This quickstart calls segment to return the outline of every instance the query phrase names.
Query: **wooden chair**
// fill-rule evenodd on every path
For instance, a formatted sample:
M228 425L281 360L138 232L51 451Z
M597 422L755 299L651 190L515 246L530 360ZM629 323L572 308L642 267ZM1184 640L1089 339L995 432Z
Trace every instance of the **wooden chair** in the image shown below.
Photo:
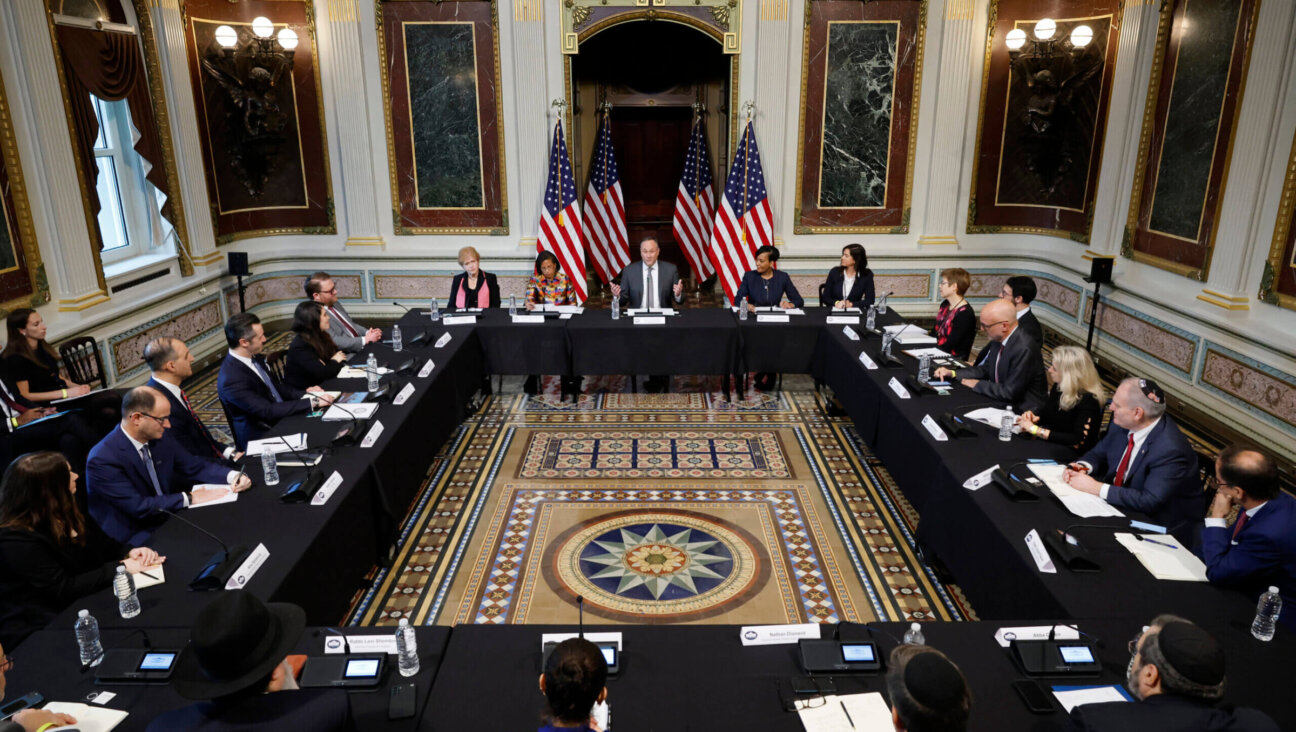
M102 362L96 341L92 337L82 336L68 340L59 346L59 354L72 381L78 384L92 385L97 381L100 388L106 388L107 384Z
M286 358L288 353L287 349L283 349L272 352L268 355L266 360L268 369L275 379L283 384L285 377L285 372Z

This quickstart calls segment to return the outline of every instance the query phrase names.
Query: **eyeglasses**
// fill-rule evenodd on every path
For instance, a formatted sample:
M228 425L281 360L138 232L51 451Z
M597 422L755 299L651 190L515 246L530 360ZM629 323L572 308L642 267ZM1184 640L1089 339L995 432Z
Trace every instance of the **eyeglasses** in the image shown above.
M4 660L0 661L0 673L4 673L7 672L13 668L15 664L15 659L12 655L8 655Z
M1213 475L1208 475L1206 481L1208 489L1214 489L1216 490L1221 487L1232 487L1235 485L1224 481Z
M1131 657L1137 655L1139 648L1139 644L1143 635L1141 634L1129 641L1127 647L1131 656Z
M986 331L998 325L1009 322L1010 321L1005 320L1001 320L993 323L987 324L978 320L978 325L981 330Z
M320 294L336 294L336 284L334 286L327 290L320 290Z
M155 421L160 425L166 426L169 422L169 416L161 417L156 416L142 412L135 412L142 416L147 417Z

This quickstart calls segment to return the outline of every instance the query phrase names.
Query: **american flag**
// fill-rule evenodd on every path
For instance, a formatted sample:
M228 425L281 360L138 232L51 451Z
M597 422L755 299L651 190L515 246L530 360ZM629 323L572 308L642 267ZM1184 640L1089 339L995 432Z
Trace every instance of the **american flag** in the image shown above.
M768 200L752 123L749 119L727 181L724 194L716 213L709 251L711 260L718 271L727 296L732 301L744 274L755 267L755 249L773 244L772 223L772 211Z
M584 203L584 236L597 274L607 285L631 262L622 191L612 144L609 120L605 114L594 153L590 180Z
M537 251L549 251L555 254L564 272L574 288L578 301L583 303L587 298L585 276L586 272L582 242L582 229L580 211L572 172L562 131L562 124L560 119L555 127L554 137L549 163L549 169L537 244Z
M710 158L701 117L694 124L677 196L673 219L673 231L700 284L716 272L707 254L709 239L709 231L714 213L714 198L710 165Z

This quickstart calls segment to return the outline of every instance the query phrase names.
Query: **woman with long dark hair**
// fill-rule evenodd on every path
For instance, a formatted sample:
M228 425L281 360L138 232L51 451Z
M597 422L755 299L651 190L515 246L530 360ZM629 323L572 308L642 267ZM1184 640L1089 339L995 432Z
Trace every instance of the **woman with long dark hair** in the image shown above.
M345 354L338 349L329 332L329 314L322 305L313 301L304 301L297 306L290 329L296 334L289 347L285 365L285 382L298 389L306 389L336 376L347 361Z
M48 407L52 401L88 395L93 389L88 385L73 383L66 373L60 370L58 353L46 340L47 327L40 313L30 308L18 308L6 317L7 342L0 354L1 373L17 405L24 409ZM115 390L105 390L75 404L84 417L86 427L96 439L110 432L121 419L120 406L122 394Z
M840 261L840 265L831 269L821 290L821 306L839 309L856 308L865 310L872 305L875 299L874 277L868 266L866 250L856 242L843 247Z
M0 643L11 648L32 632L44 627L73 601L111 586L118 564L125 565L128 571L136 574L165 560L147 547L128 549L105 536L93 522L86 521L75 503L76 475L61 454L47 451L22 455L8 466L0 483Z

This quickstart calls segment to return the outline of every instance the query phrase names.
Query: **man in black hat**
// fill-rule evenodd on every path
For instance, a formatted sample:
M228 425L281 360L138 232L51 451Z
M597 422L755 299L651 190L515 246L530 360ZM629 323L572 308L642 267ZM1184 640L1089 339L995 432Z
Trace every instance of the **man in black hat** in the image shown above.
M207 700L161 715L148 726L150 732L184 729L210 732L269 728L273 725L317 732L353 732L348 696L341 690L299 690L286 658L302 634L305 624L305 612L296 605L284 603L266 604L244 590L224 591L200 613L191 632L190 642L177 661L171 684L186 699Z
M1069 729L1075 732L1202 732L1214 730L1234 732L1279 732L1279 728L1268 716L1254 709L1218 705L1225 687L1225 654L1213 637L1190 621L1171 615L1161 615L1131 644L1132 656L1127 674L1127 686L1138 702L1107 702L1079 706L1072 709Z
M1195 452L1166 410L1165 395L1152 379L1130 377L1121 382L1111 400L1112 423L1103 439L1077 462L1071 464L1064 473L1064 479L1071 488L1099 496L1112 505L1141 511L1189 545L1196 524L1202 517L1202 492Z
M957 666L938 650L927 646L901 645L893 649L886 678L887 689L892 705L892 720L896 732L962 732L966 729L970 712L971 696L965 678Z

